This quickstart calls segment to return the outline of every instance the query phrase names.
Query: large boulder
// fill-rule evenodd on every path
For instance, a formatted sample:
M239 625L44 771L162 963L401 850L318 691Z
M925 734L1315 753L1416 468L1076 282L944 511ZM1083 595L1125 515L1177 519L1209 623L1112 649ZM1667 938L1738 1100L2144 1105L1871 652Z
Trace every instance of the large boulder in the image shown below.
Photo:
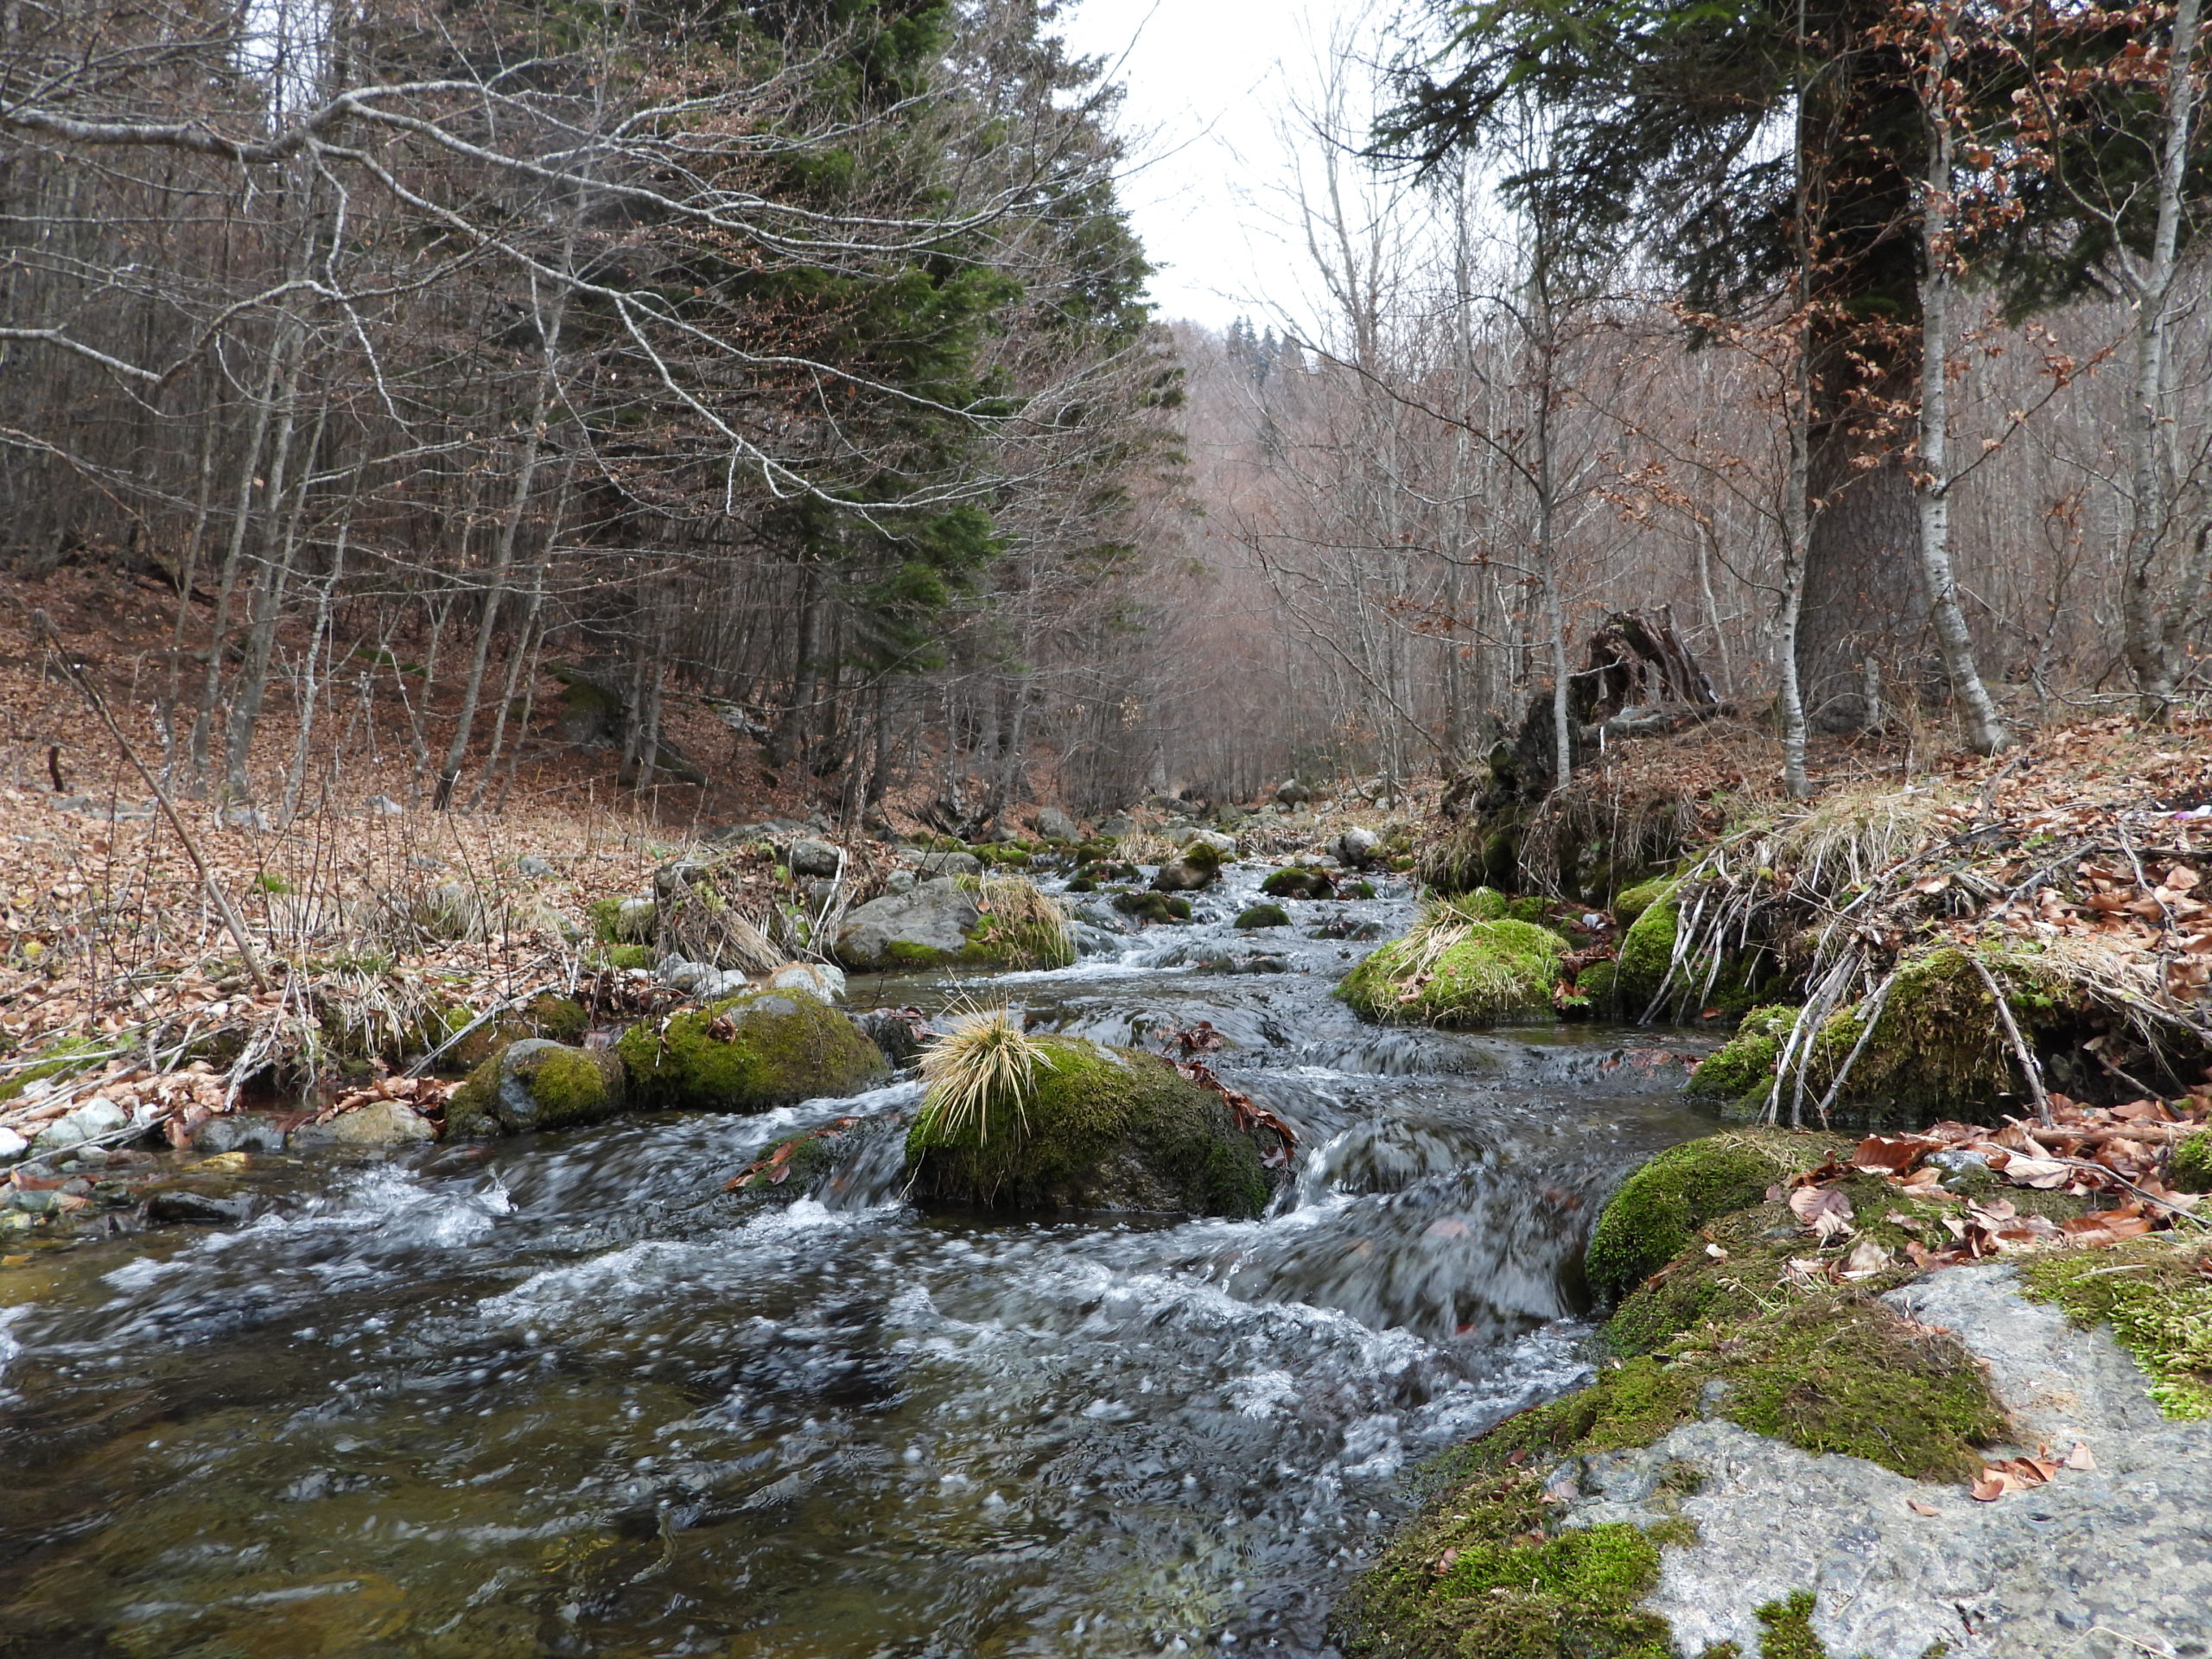
M918 882L910 892L875 899L849 912L836 940L836 955L849 968L866 971L932 966L959 957L982 914L976 893L949 875Z
M1079 827L1070 815L1058 807L1048 806L1040 810L1034 818L1034 827L1040 836L1052 841L1074 841L1080 837Z
M814 838L800 838L791 842L787 853L788 868L794 877L804 879L817 878L834 878L841 870L842 861L839 849L828 841Z
M1219 880L1225 854L1213 842L1226 836L1192 840L1175 860L1160 866L1151 885L1154 892L1176 893L1200 891Z
M1382 842L1372 831L1355 826L1345 830L1335 840L1332 850L1340 863L1347 868L1363 869L1370 868L1381 858Z
M624 1109L628 1091L623 1061L608 1051L586 1051L539 1038L518 1040L480 1065L448 1102L445 1118L450 1139L575 1128L614 1116Z
M1522 920L1446 918L1425 923L1408 936L1382 946L1359 963L1342 982L1338 994L1359 1013L1383 1022L1477 1027L1548 1008L1568 945L1560 935ZM1431 929L1448 927L1447 938L1437 938Z
M851 912L839 934L835 954L849 968L865 971L931 968L954 963L971 967L1056 968L1074 961L1075 949L1065 907L1019 877L944 877L921 882L906 894L887 894Z
M814 1097L851 1096L882 1080L888 1070L875 1044L842 1014L807 991L757 990L657 1021L642 1021L625 1033L616 1046L640 1104L677 1109L756 1113Z
M1004 1210L1130 1211L1252 1217L1261 1214L1275 1184L1267 1157L1282 1151L1280 1138L1268 1129L1241 1130L1221 1095L1188 1080L1164 1059L1136 1050L1105 1048L1076 1038L1040 1038L1030 1092L1017 1110L998 1111L982 1133L948 1134L925 1107L908 1135L907 1155L914 1193L926 1199Z

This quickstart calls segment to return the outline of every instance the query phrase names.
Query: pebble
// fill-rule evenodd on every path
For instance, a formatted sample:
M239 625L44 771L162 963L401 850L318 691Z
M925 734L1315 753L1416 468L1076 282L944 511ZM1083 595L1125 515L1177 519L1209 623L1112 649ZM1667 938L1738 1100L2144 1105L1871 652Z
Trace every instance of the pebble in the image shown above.
M0 1162L12 1162L21 1158L29 1149L29 1142L21 1135L12 1128L0 1128Z

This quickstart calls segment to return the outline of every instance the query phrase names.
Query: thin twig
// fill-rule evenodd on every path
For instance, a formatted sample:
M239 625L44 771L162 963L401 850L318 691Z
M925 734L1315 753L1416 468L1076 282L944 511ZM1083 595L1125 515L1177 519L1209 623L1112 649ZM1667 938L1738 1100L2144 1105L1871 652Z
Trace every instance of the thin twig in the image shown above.
M1995 1002L1998 1014L2013 1052L2021 1067L2037 1111L2040 1126L2055 1127L2055 1118L2038 1061L2024 1039L2005 995L1996 979L1979 956L1969 950L1965 954Z

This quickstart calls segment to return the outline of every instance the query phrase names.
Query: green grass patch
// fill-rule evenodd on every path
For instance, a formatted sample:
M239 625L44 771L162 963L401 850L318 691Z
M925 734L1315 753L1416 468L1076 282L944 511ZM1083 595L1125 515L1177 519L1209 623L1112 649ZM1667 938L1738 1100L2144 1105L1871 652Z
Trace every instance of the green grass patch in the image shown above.
M2050 1252L2030 1255L2017 1265L2025 1294L2059 1306L2077 1326L2107 1325L2152 1380L2150 1393L2166 1416L2198 1421L2212 1417L2212 1249L2196 1236L2151 1236L2095 1252Z

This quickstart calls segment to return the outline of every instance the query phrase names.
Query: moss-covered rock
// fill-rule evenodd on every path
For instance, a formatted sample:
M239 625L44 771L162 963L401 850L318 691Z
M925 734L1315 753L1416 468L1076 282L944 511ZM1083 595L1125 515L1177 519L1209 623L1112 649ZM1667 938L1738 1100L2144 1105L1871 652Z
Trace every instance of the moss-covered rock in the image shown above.
M589 1027L589 1014L578 1001L546 991L468 1031L447 1053L456 1067L474 1068L509 1044L534 1037L569 1045L581 1044Z
M2212 1419L2212 1251L2196 1236L2153 1235L2096 1252L2050 1252L2028 1256L2018 1265L2023 1289L2031 1298L2056 1303L2080 1326L2107 1325L2152 1380L2151 1395L2168 1417L2186 1420Z
M41 1079L61 1077L89 1069L118 1046L113 1041L89 1036L63 1036L37 1051L31 1062L0 1081L0 1103L19 1097L31 1083Z
M1998 1109L2021 1092L2014 1063L1993 997L1965 951L1948 945L1901 968L1872 1034L1850 1071L1836 1106L1840 1120L1860 1124L1914 1127L1946 1117L1971 1121ZM1855 1046L1864 1028L1864 1008L1855 1007L1830 1016L1813 1042L1808 1084L1825 1091ZM2053 999L2030 982L2033 969L2023 963L1996 959L1988 964L2025 1032L2050 1019Z
M1292 866L1272 872L1262 883L1261 891L1268 898L1326 899L1335 897L1335 880L1327 872Z
M1576 995L1586 1001L1592 1014L1602 1016L1617 1011L1617 970L1615 963L1608 959L1588 963L1578 972L1574 982Z
M1621 938L1616 957L1616 987L1618 995L1637 1012L1659 993L1668 978L1676 941L1679 922L1679 904L1673 895L1673 883L1667 883L1663 892L1638 906L1636 918Z
M840 1012L804 992L750 991L658 1022L640 1022L624 1033L617 1046L640 1104L674 1109L757 1112L810 1098L852 1095L882 1080L887 1069L877 1046Z
M1459 936L1440 953L1432 952L1421 930L1381 947L1356 966L1338 987L1338 995L1362 1015L1386 1022L1424 1023L1452 1027L1477 1027L1548 1007L1567 943L1554 932L1523 922L1503 919L1470 923L1452 931Z
M1747 1013L1729 1041L1700 1064L1686 1086L1686 1091L1698 1097L1733 1102L1758 1095L1763 1096L1771 1082L1783 1043L1795 1025L1800 1009L1784 1005L1770 1005Z
M837 938L836 956L846 967L861 970L916 969L944 967L1041 969L1066 966L1075 959L1073 936L1065 908L1022 878L1002 875L962 874L921 881L907 893L880 897L852 911Z
M1847 1292L1789 1305L1724 1328L1708 1328L1673 1350L1605 1368L1591 1387L1511 1419L1436 1462L1430 1477L1443 1490L1354 1587L1338 1610L1338 1639L1347 1652L1368 1659L1672 1659L1676 1651L1665 1623L1639 1605L1657 1583L1661 1547L1692 1537L1678 1504L1700 1480L1693 1465L1665 1471L1648 1507L1676 1516L1647 1529L1617 1522L1560 1529L1544 1481L1567 1459L1648 1447L1679 1425L1712 1415L1813 1452L1861 1457L1910 1478L1942 1481L1971 1478L2008 1424L1980 1367L1953 1336L1910 1323L1870 1296ZM1761 1611L1770 1659L1814 1659L1819 1649L1772 1644L1805 1629L1810 1605L1790 1602Z
M1637 1605L1658 1584L1663 1534L1618 1522L1549 1533L1554 1517L1538 1476L1516 1468L1484 1473L1441 1496L1355 1584L1335 1615L1338 1645L1359 1659L1674 1659L1669 1625Z
M1117 894L1113 901L1116 909L1142 922L1162 924L1185 923L1192 919L1192 911L1189 899L1155 892L1129 892Z
M1287 912L1278 905L1268 903L1252 906L1239 913L1235 922L1236 928L1248 931L1256 929L1287 926L1290 919Z
M652 898L614 898L595 900L588 910L594 939L607 945L652 944L657 920L657 908Z
M1109 1049L1075 1038L1039 1038L1031 1092L1011 1124L1001 1112L980 1141L944 1129L927 1114L918 1118L906 1143L915 1192L934 1200L1004 1209L1136 1211L1252 1217L1262 1211L1274 1188L1261 1142L1269 1133L1239 1130L1222 1096L1186 1079L1164 1059L1134 1050Z
M1773 1134L1727 1134L1690 1141L1665 1150L1631 1174L1608 1202L1592 1232L1586 1257L1586 1273L1593 1291L1606 1300L1617 1300L1688 1249L1697 1229L1712 1218L1760 1203L1769 1187L1799 1168L1812 1167L1821 1160L1826 1139Z
M624 1063L613 1052L582 1050L543 1039L525 1039L512 1042L480 1064L448 1103L446 1122L448 1136L455 1138L570 1128L605 1119L622 1110L628 1096Z
M2188 1192L2212 1192L2212 1130L2202 1131L2179 1144L2173 1152L2168 1174L2169 1184L2179 1191Z
M1151 884L1154 890L1164 893L1180 893L1203 890L1218 881L1226 855L1211 842L1198 839L1182 849L1177 858L1160 867Z
M1616 924L1622 928L1631 927L1655 903L1671 898L1679 883L1677 876L1663 875L1624 888L1616 894L1611 907Z

